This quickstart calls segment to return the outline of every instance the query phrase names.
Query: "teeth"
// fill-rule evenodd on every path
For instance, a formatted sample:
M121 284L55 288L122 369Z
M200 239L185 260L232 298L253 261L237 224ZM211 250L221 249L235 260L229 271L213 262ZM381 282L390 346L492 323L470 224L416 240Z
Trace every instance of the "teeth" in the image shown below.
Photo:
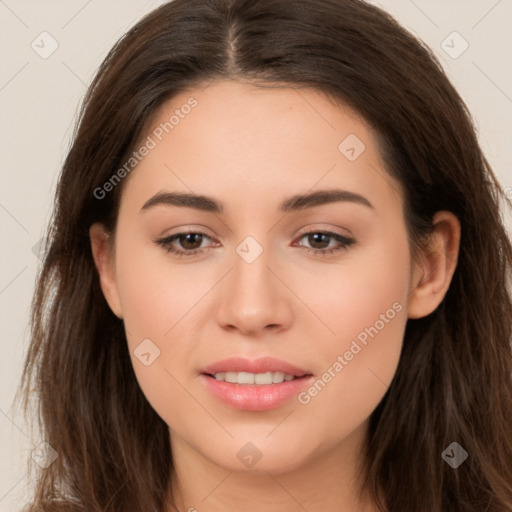
M260 385L266 385L280 383L284 381L290 381L296 378L295 376L290 374L286 374L282 372L269 372L256 374L247 372L219 372L214 375L215 380L224 381L230 383L242 384L249 385L253 384Z

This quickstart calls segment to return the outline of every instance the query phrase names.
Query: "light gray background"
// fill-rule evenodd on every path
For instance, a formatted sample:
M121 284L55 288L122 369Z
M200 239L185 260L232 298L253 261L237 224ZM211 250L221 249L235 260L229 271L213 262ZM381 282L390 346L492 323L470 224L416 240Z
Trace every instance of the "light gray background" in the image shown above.
M0 211L1 241L0 288L0 376L1 384L0 407L0 511L20 510L30 490L26 467L32 452L43 440L37 433L31 433L12 403L19 380L28 342L28 313L38 267L37 244L49 219L56 179L69 145L79 103L95 71L114 42L143 15L164 2L156 0L66 0L0 0L0 46L1 52L0 83L1 168ZM481 144L503 187L512 199L512 145L509 138L512 133L512 0L381 0L374 3L388 10L407 28L424 40L438 55L448 75L473 113ZM46 58L42 58L51 48L54 39L58 48ZM507 228L512 228L512 220L506 213Z

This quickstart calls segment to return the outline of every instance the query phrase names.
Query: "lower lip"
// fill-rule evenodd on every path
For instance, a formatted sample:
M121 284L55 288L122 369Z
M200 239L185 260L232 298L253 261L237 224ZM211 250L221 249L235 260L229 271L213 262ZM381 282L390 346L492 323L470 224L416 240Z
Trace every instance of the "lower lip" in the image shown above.
M306 376L289 381L284 381L278 384L260 385L253 385L237 384L216 380L215 378L205 374L201 374L201 377L210 391L220 400L224 403L238 410L253 411L261 411L270 410L279 407L289 401L293 396L297 396L302 389L308 385L314 380L314 376Z

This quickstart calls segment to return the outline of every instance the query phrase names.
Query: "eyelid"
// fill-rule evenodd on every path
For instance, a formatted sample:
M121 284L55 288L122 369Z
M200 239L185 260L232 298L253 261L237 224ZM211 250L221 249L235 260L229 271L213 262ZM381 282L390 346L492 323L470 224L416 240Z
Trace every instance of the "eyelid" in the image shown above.
M168 233L157 238L167 238L176 235L180 234L193 233L200 233L204 234L213 239L215 238L209 229L202 225L196 225L192 224L190 225L186 225L178 227L172 230Z
M339 252L343 252L347 250L352 246L357 244L357 240L351 236L349 237L336 232L331 229L319 228L313 226L309 226L303 229L293 238L292 247L300 247L304 253L322 257L329 257ZM173 233L161 238L154 240L155 244L159 245L168 253L177 258L192 258L196 255L202 255L208 251L212 250L218 242L215 238L200 230L189 226L188 228L180 228L180 231ZM214 246L209 246L205 248L199 248L188 251L173 247L175 239L188 234L198 234L204 237L208 238L214 242ZM339 245L332 248L324 248L322 249L310 248L295 241L312 234L321 234L326 235L332 239L336 240Z
M322 233L336 235L347 238L354 236L348 228L321 227L317 225L309 225L298 231L294 236L294 240L310 233ZM217 241L216 237L208 233L208 229L201 225L184 225L186 226L178 227L176 232L171 232L156 239L153 241L169 239L174 236L193 233L194 234L201 234L206 236L212 240ZM336 229L343 229L348 232L348 235L333 230Z
M299 230L295 237L299 237L312 232L321 232L335 234L345 238L354 237L354 236L350 230L346 228L342 228L333 226L326 227L322 227L322 224L313 224ZM346 234L335 230L343 230L347 232Z

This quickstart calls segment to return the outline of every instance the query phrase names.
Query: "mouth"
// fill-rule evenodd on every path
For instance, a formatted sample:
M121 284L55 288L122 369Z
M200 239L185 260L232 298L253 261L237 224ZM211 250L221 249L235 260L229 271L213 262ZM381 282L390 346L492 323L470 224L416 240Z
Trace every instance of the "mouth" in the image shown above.
M277 371L275 372L256 373L246 372L233 372L219 372L212 374L205 373L205 375L218 381L243 385L266 385L279 384L311 376L311 374L306 374L299 376L287 373Z
M312 375L312 372L294 365L283 360L267 356L256 359L250 359L242 357L233 357L222 360L212 364L202 369L201 373L208 375L220 381L243 384L249 384L266 385L274 383L280 383L284 381L288 381L308 375Z
M220 361L202 369L200 376L206 388L216 399L232 408L245 411L264 411L280 407L288 402L314 380L312 372L298 367L284 361L269 357L253 360L237 357Z

